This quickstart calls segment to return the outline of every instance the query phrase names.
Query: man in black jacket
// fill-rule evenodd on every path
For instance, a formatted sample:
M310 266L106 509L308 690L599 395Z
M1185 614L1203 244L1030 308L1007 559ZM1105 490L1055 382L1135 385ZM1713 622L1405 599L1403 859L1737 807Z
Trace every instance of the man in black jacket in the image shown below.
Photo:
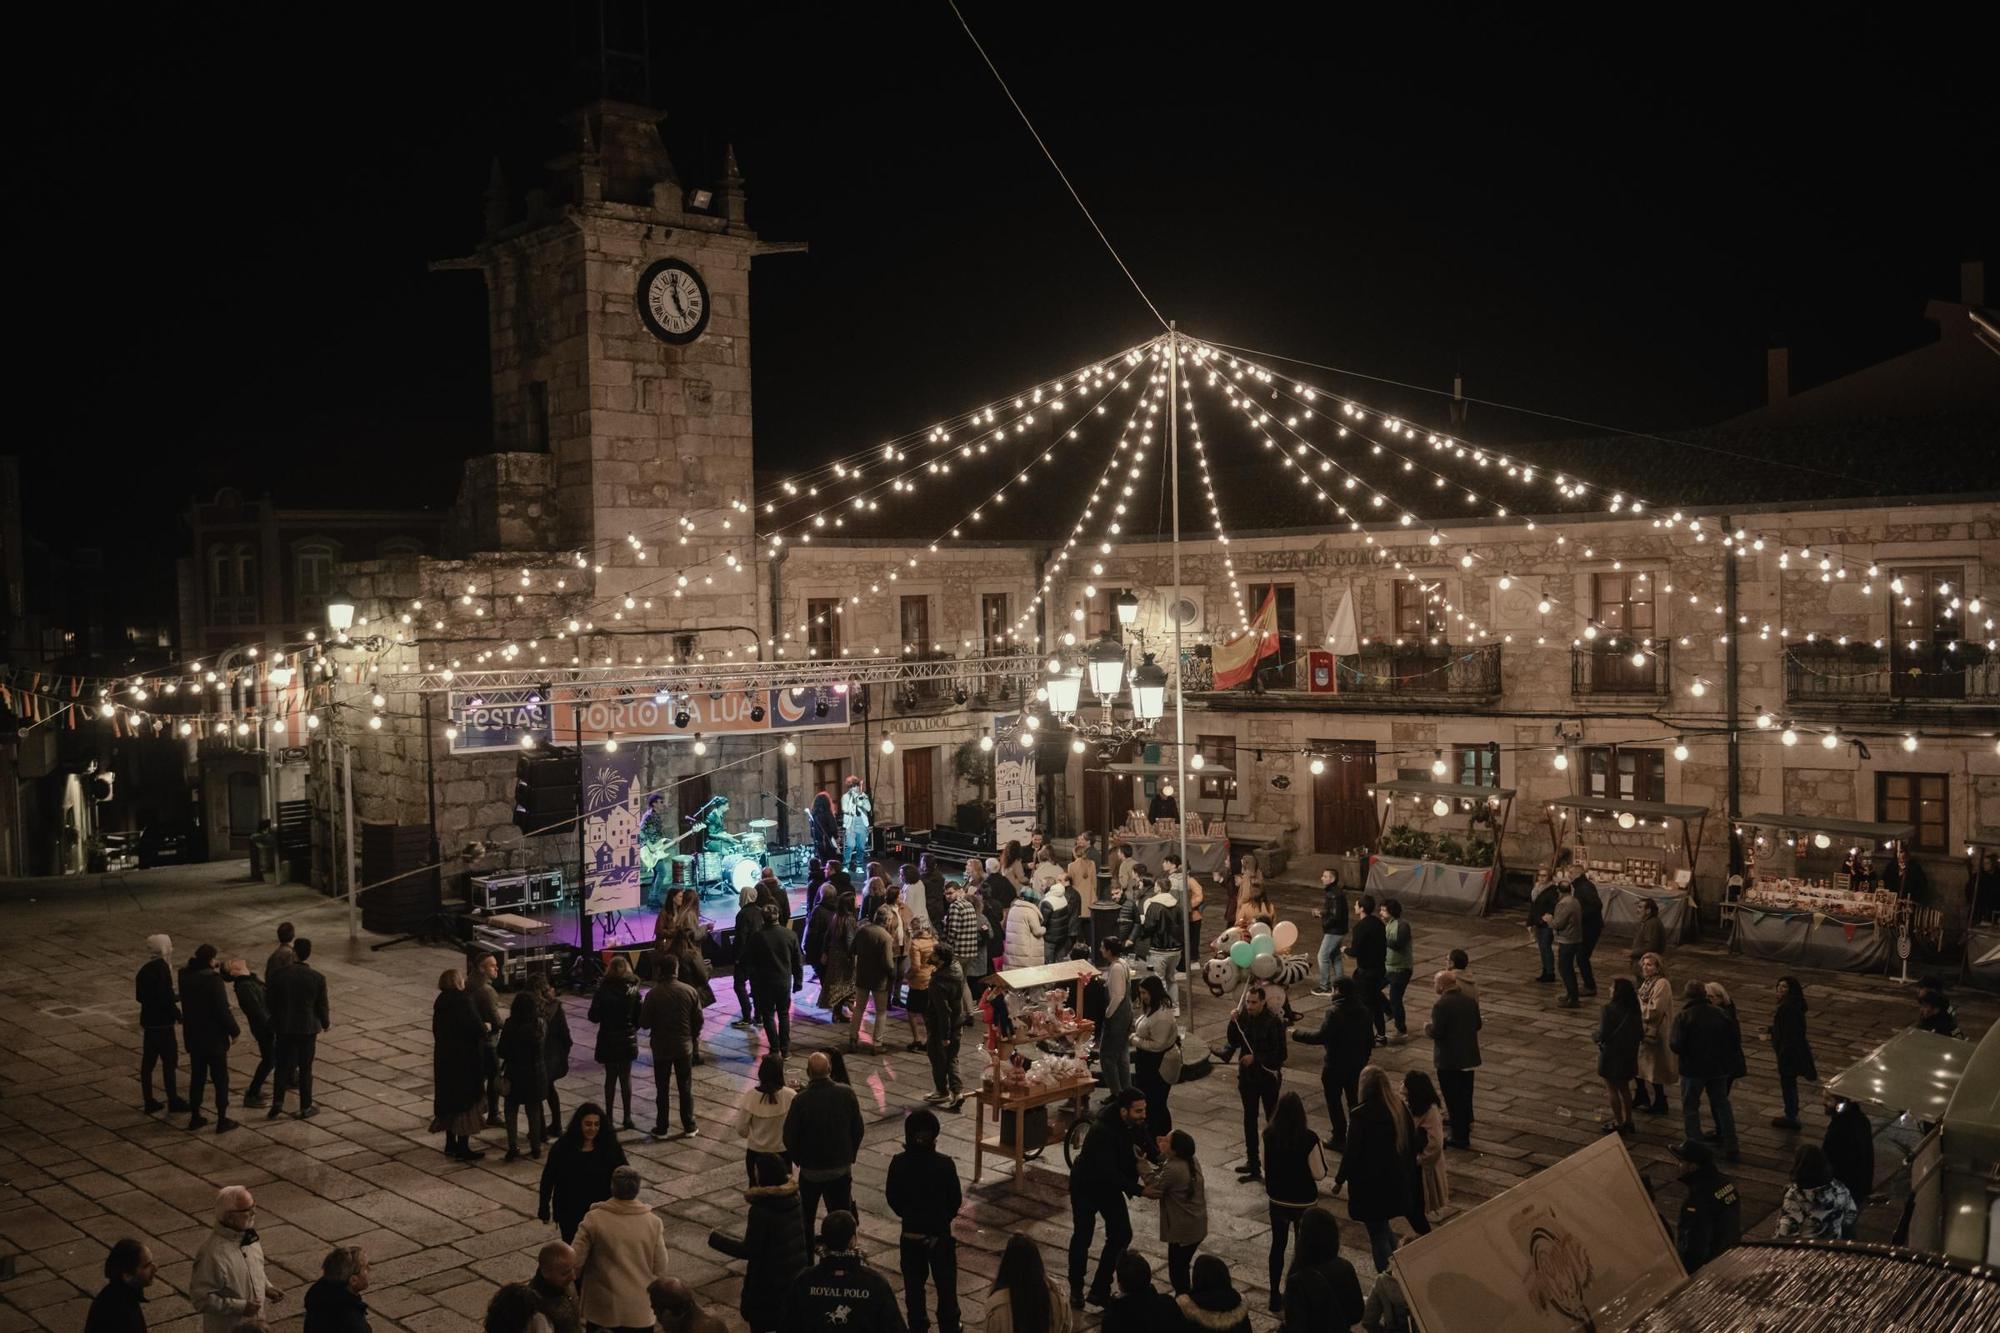
M1242 1051L1237 1057L1239 1094L1242 1106L1247 1158L1246 1165L1236 1172L1247 1180L1261 1180L1259 1144L1262 1126L1276 1110L1288 1050L1285 1027L1281 1018L1268 1005L1266 992L1262 985L1253 983L1246 989L1240 1009L1229 1021L1229 1044Z
M1358 1077L1370 1060L1375 1045L1372 1018L1353 978L1341 977L1334 981L1333 998L1317 1031L1294 1029L1293 1038L1303 1043L1323 1047L1324 1057L1321 1082L1332 1128L1328 1146L1338 1151L1345 1148L1348 1125L1347 1112L1358 1102Z
M259 1061L239 1104L248 1109L265 1106L263 1087L274 1066L274 1035L263 980L250 970L246 960L232 957L225 965L225 973L234 991L237 1006L248 1024L259 1051Z
M905 1119L905 1150L890 1160L885 1189L887 1206L902 1220L900 1259L909 1330L920 1333L929 1327L923 1294L927 1277L937 1284L938 1333L961 1333L960 1312L956 1289L957 1267L956 1244L950 1227L962 1204L962 1190L955 1161L935 1148L940 1126L935 1113L919 1107Z
M123 1238L113 1244L102 1266L106 1284L92 1300L83 1327L83 1333L146 1333L145 1290L155 1279L157 1266L149 1247L137 1239Z
M843 1333L906 1333L906 1326L887 1278L864 1263L854 1246L858 1223L852 1212L837 1210L829 1213L820 1234L822 1259L793 1280L783 1325L784 1333L812 1333L836 1329Z
M1703 983L1691 980L1685 987L1682 1007L1674 1021L1669 1046L1679 1058L1685 1141L1689 1144L1701 1143L1700 1098L1706 1092L1726 1160L1735 1162L1741 1159L1729 1091L1730 1073L1741 1053L1737 1027L1724 1012L1709 1002Z
M1690 1274L1724 1250L1737 1245L1741 1236L1740 1200L1734 1183L1720 1173L1711 1150L1699 1140L1674 1145L1671 1151L1692 1168L1679 1178L1686 1191L1676 1227L1676 1243L1682 1263Z
M1341 949L1350 918L1346 894L1335 869L1329 868L1321 870L1322 905L1320 911L1322 937L1317 956L1317 983L1313 994L1330 997L1333 981L1344 975L1344 959Z
M153 957L138 970L135 979L135 999L139 1006L142 1031L142 1057L140 1075L144 1096L143 1109L150 1114L165 1109L178 1113L190 1109L177 1092L178 1045L175 1031L181 1016L177 1001L173 972L167 960L172 948L170 936L155 933L146 939ZM153 1070L156 1064L162 1066L167 1101L163 1104L153 1095Z
M1475 1070L1482 1062L1478 1033L1483 1024L1479 1004L1463 987L1457 970L1440 971L1434 979L1438 997L1426 1028L1434 1043L1434 1065L1449 1121L1448 1146L1469 1150L1473 1118Z
M1084 1278L1099 1216L1105 1221L1105 1244L1087 1297L1091 1304L1102 1306L1108 1302L1116 1264L1133 1237L1127 1201L1141 1192L1137 1159L1158 1160L1158 1146L1147 1138L1145 1094L1133 1087L1116 1093L1091 1124L1070 1172L1073 1234L1070 1240L1068 1274L1072 1309L1081 1310L1085 1304Z
M1535 979L1537 983L1552 984L1557 980L1555 969L1554 933L1547 919L1553 915L1559 896L1557 885L1553 876L1551 880L1537 889L1531 899L1528 911L1527 926L1535 941L1540 960L1540 973ZM1554 875L1566 874L1567 852L1559 854L1559 866Z
M762 1024L770 1052L789 1057L791 995L803 988L804 958L797 938L776 908L763 904L758 910L758 926L746 939L739 928L737 970L748 983L755 1020Z
M1582 912L1582 941L1576 957L1576 966L1581 978L1583 996L1596 997L1598 992L1592 965L1592 957L1604 929L1604 913L1601 895L1596 885L1580 867L1572 866L1571 892Z
M950 945L940 942L932 950L931 959L933 970L927 997L926 1020L929 1036L926 1048L934 1080L934 1091L925 1100L958 1112L965 1096L958 1068L966 988L963 972Z
M547 1242L538 1253L537 1271L527 1284L535 1294L543 1318L547 1320L553 1333L582 1333L583 1326L577 1303L575 1254L571 1246L559 1240Z
M733 942L736 949L737 964L732 970L732 988L739 1006L740 1018L732 1022L731 1026L748 1030L754 1027L752 998L749 991L747 970L742 966L745 947L763 927L763 912L757 888L753 885L739 893L739 908L734 925Z
M318 1035L331 1025L325 977L309 965L313 942L301 935L293 943L295 962L280 969L268 982L268 996L277 1046L277 1061L271 1105L266 1119L276 1119L282 1113L286 1090L295 1083L300 1095L299 1119L311 1118L319 1112L312 1098L312 1073Z
M785 1150L799 1170L799 1190L804 1224L810 1233L822 1197L828 1202L829 1221L836 1210L853 1215L852 1167L865 1133L857 1097L850 1087L832 1080L832 1064L825 1052L815 1052L807 1062L808 1082L788 1109L783 1134Z
M228 1047L241 1030L229 1003L227 988L215 965L217 949L206 943L197 949L181 978L185 1044L188 1050L191 1115L188 1128L196 1131L208 1123L201 1113L204 1086L211 1081L215 1090L217 1134L226 1133L238 1124L228 1117Z
M1362 997L1369 1009L1378 1045L1386 1045L1387 1004L1383 989L1386 984L1386 960L1387 950L1386 925L1377 914L1377 905L1372 895L1364 894L1359 900L1354 923L1344 952L1355 961L1355 980Z

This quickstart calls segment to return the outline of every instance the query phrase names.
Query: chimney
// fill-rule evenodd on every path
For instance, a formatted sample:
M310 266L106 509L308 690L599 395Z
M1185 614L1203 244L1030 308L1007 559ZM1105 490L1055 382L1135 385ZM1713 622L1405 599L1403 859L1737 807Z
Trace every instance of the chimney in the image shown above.
M1960 304L1971 307L1984 307L1985 298L1983 260L1971 260L1960 263Z
M1767 405L1774 405L1784 401L1789 397L1788 349L1778 347L1767 349Z

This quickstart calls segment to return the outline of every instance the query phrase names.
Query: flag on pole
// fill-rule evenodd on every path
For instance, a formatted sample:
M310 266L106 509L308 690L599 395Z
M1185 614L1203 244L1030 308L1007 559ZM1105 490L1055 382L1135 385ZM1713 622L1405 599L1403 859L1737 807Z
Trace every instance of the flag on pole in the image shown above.
M1336 655L1351 656L1360 653L1351 585L1344 590L1329 631L1329 646Z
M1217 644L1213 649L1214 689L1221 690L1235 688L1249 681L1263 658L1276 655L1280 649L1274 586L1269 589L1248 629Z

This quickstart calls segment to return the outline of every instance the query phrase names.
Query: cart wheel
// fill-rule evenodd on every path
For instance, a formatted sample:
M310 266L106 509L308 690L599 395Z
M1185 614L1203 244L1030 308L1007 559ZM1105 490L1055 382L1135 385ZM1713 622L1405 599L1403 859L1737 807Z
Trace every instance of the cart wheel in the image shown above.
M1090 1118L1086 1113L1073 1114L1071 1123L1063 1138L1063 1153L1065 1165L1073 1167L1075 1158L1080 1153L1083 1141L1090 1124Z

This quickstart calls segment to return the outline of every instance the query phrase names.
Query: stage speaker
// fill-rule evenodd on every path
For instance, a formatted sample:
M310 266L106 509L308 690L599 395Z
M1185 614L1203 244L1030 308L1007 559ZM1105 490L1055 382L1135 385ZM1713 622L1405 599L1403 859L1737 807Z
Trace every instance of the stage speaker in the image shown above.
M1072 754L1073 731L1044 727L1038 732L1035 753L1036 770L1038 775L1065 771Z
M574 835L574 820L578 817L577 797L579 762L576 756L524 757L518 759L515 798L514 823L527 835L567 832Z

